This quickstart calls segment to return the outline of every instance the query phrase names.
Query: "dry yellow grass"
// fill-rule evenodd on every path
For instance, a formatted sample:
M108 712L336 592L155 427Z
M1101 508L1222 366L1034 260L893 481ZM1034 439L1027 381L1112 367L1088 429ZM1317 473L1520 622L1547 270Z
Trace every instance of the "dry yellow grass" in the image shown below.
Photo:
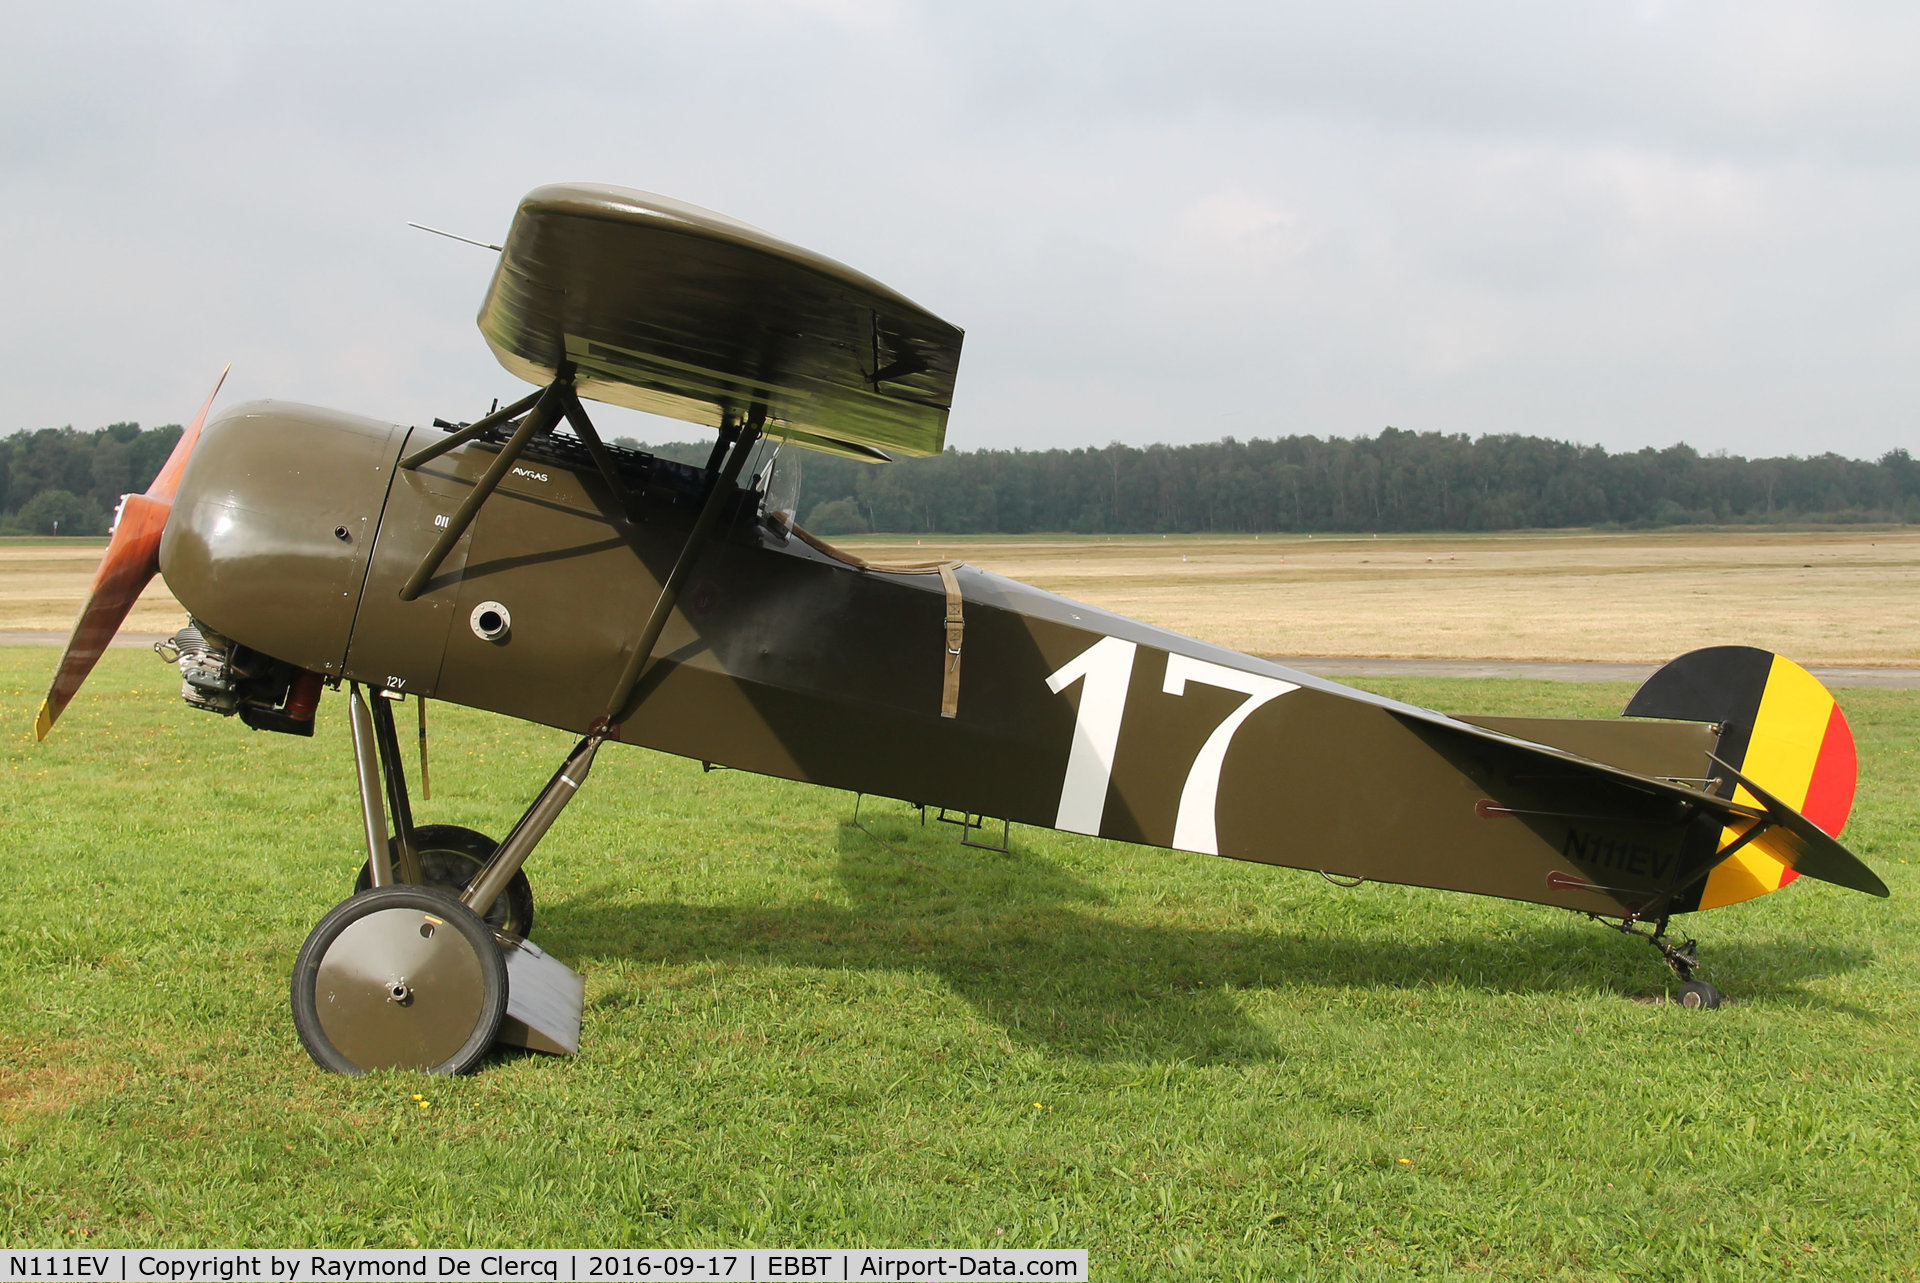
M31 540L0 539L0 630L69 630L75 621L105 546L105 539ZM138 601L122 629L131 632L173 632L185 621L185 612L157 577Z
M1534 532L1513 535L936 538L921 541L876 536L845 541L871 560L923 561L946 555L1108 609L1246 651L1262 654L1658 662L1698 646L1734 642L1763 646L1813 665L1912 665L1920 663L1920 530L1879 528L1786 532L1755 530L1644 533ZM64 630L71 626L100 553L101 540L57 544L0 542L0 630ZM129 617L127 631L170 632L185 614L157 580Z
M1784 532L1753 530L1643 533L1533 532L1505 535L1156 537L899 540L877 536L847 541L860 555L878 560L921 560L946 555L1099 606L1242 650L1259 654L1658 662L1702 645L1736 643L1758 645L1815 665L1910 665L1920 662L1920 529L1883 528Z

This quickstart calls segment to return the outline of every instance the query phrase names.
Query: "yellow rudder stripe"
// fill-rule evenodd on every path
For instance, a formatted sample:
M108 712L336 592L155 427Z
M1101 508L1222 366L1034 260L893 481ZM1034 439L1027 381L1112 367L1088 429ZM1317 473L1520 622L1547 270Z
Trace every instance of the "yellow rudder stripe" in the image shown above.
M1804 804L1834 707L1834 699L1817 678L1799 665L1778 655L1774 656L1741 771L1797 810ZM1790 869L1779 861L1750 845L1714 869L1703 888L1699 909L1704 910L1744 901L1778 889L1789 879ZM1731 845L1746 828L1723 829L1719 846ZM1736 788L1735 799L1755 806L1758 801L1743 788Z

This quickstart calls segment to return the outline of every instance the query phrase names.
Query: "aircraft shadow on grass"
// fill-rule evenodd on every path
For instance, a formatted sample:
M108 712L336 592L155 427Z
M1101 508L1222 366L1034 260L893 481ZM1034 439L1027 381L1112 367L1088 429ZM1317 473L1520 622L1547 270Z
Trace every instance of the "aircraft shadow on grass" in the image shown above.
M1661 992L1667 977L1637 946L1585 923L1547 926L1501 935L1464 929L1448 940L1400 941L1369 925L1348 935L1126 924L1097 913L1106 898L1096 886L1053 863L1017 849L1005 854L889 832L879 837L845 823L836 878L851 903L719 906L578 896L542 909L542 937L577 958L670 963L736 962L861 971L902 970L932 973L1014 1041L1086 1059L1248 1062L1282 1058L1285 1050L1247 1012L1237 990L1310 987L1402 989L1461 987L1491 992L1541 993L1607 986L1629 995ZM1865 966L1870 952L1797 940L1730 943L1713 951L1740 998L1828 1006L1806 983ZM616 1010L633 996L611 993L592 1005Z

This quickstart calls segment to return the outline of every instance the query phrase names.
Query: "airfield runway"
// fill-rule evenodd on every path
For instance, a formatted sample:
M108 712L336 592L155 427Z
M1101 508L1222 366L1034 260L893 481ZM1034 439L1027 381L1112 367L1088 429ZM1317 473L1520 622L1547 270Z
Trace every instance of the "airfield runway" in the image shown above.
M1482 678L1514 678L1566 682L1642 682L1658 668L1652 664L1554 661L1410 659L1391 658L1267 656L1288 667L1325 677L1394 676ZM1814 667L1809 670L1830 688L1920 689L1920 668L1882 667ZM67 638L64 633L40 630L0 631L0 646L61 646ZM109 644L116 648L148 648L169 635L158 633L122 633Z
M916 561L950 557L1158 625L1328 677L1521 678L1565 682L1639 682L1667 658L1701 646L1738 640L1797 658L1833 688L1915 689L1920 680L1920 527L1851 527L1801 531L1766 529L1338 537L1281 536L854 538L847 545L873 561ZM104 540L0 540L0 645L61 645L84 596ZM148 646L186 613L157 580L136 604L116 645Z
M1410 659L1349 657L1272 657L1275 662L1320 676L1338 678L1356 676L1387 676L1488 678L1514 678L1566 682L1642 682L1660 666L1655 664L1559 661ZM1812 666L1809 670L1830 688L1920 689L1920 668Z

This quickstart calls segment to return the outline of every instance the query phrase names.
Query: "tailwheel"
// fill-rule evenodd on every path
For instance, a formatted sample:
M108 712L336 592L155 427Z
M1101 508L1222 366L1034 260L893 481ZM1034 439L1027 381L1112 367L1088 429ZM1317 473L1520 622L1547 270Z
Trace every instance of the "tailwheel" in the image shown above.
M351 1076L380 1068L456 1074L473 1069L491 1046L506 1010L508 994L507 966L489 925L445 892L425 887L391 886L368 890L336 906L316 926L299 952L293 972L291 1003L296 1031L309 1054L321 1067Z
M478 831L455 825L432 824L413 827L414 844L428 885L447 889L457 897L492 856L498 843ZM524 939L531 935L534 912L533 892L524 871L517 872L483 918L494 929ZM363 863L355 884L356 894L372 888L371 866Z
M1589 913L1588 917L1618 931L1645 940L1656 948L1680 981L1677 1002L1689 1009L1716 1009L1722 1004L1723 996L1713 984L1695 978L1694 974L1699 965L1699 942L1690 938L1676 941L1666 933L1670 918L1662 916L1648 928L1642 928L1634 917L1616 920Z
M1709 982L1698 980L1688 980L1681 985L1678 992L1678 1001L1681 1005L1690 1009L1715 1009L1721 1006L1723 998L1721 992Z

